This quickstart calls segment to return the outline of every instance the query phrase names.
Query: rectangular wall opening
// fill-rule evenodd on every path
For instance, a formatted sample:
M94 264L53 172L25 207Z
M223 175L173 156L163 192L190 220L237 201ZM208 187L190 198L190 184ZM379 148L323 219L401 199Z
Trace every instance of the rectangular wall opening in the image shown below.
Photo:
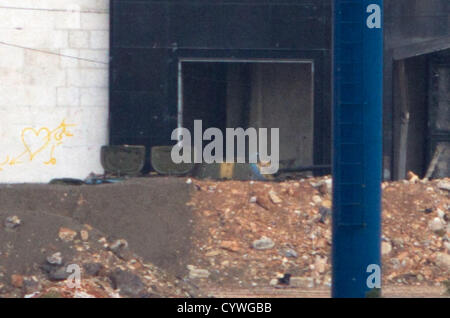
M194 120L201 119L203 124L203 130L212 127L220 128L225 134L225 128L280 128L280 168L293 168L313 165L314 119L314 86L314 66L312 61L278 60L219 60L215 59L207 60L185 59L179 62L178 95L178 126L187 128L193 133Z

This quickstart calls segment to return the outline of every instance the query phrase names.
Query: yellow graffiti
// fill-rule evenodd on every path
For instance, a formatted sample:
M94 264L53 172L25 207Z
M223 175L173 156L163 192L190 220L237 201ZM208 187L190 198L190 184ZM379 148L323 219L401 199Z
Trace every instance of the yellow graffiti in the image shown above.
M9 162L9 156L7 156L5 161L0 163L0 171L4 170L3 169L3 166L7 165Z
M57 161L54 154L57 147L63 144L64 137L73 137L72 133L68 131L68 128L77 126L73 124L66 124L64 119L59 126L52 130L46 127L42 127L38 129L31 127L27 127L22 130L20 138L24 148L23 152L16 156L7 156L5 161L0 162L0 170L1 172L6 165L12 166L24 163L25 161L29 162L33 162L37 156L41 155L48 149L50 149L49 155L49 159L42 163L46 165L56 165Z

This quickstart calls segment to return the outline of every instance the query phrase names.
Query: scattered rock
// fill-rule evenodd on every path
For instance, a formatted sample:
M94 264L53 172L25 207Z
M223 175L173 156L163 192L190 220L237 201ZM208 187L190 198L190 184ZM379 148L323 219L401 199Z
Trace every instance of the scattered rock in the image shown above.
M323 201L321 197L317 195L314 195L312 198L313 202L317 205L322 203L322 201Z
M384 241L383 241L381 245L381 251L382 255L386 255L390 254L392 250L392 246L390 242Z
M252 243L252 247L257 250L267 250L272 248L276 245L275 244L270 238L264 236L259 239L260 240L256 240Z
M126 240L122 239L117 239L119 240L114 241L109 247L110 250L114 252L115 251L120 250L118 249L128 248L128 242Z
M57 252L51 255L46 258L47 263L51 264L52 265L62 265L63 260L62 256L60 252Z
M232 252L236 252L240 251L240 247L238 243L234 241L222 241L220 244L220 246L221 248Z
M449 181L441 180L437 185L438 188L442 190L449 191L450 191L450 183Z
M124 260L131 260L134 256L133 252L128 248L128 243L125 239L119 239L115 241L110 245L109 246L109 250L115 254L115 255Z
M450 271L450 255L446 253L437 253L436 258L436 265L445 271Z
M289 248L290 249L286 249L284 253L285 257L292 258L296 258L298 257L298 253L294 250Z
M189 271L189 278L192 279L196 279L207 278L210 276L210 272L209 271L205 269L201 269L196 267L192 265L188 265L187 267Z
M109 275L114 289L119 289L121 294L132 297L139 297L143 295L146 291L145 285L140 278L136 275L128 271L122 270L118 268Z
M65 242L69 242L73 241L76 236L77 236L77 232L71 229L62 227L59 230L59 231L58 235L61 240Z
M87 241L89 238L89 232L86 230L81 230L80 232L80 236L83 241Z
M430 221L429 226L430 230L431 230L434 232L439 232L444 230L445 228L445 223L438 217L437 217Z
M275 204L279 204L283 202L283 200L273 191L269 191L269 196L271 201Z
M8 216L4 222L4 226L8 229L14 229L21 225L22 222L21 221L18 216Z
M24 285L24 277L22 275L14 274L12 275L11 276L11 285L15 287L16 288L22 288Z

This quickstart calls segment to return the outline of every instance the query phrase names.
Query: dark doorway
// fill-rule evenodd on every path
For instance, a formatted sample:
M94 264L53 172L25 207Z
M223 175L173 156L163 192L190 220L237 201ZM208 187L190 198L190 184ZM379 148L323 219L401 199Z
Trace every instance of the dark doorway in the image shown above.
M309 61L257 60L231 60L181 60L179 69L178 124L193 131L194 119L202 119L203 129L214 127L221 129L225 136L225 128L280 128L280 168L290 168L313 165L314 121L314 110L313 63Z

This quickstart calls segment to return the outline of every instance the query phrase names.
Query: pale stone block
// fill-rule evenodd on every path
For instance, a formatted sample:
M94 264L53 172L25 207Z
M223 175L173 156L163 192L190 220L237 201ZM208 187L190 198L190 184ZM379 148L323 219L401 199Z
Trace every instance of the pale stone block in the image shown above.
M83 13L81 16L81 28L85 30L108 30L109 28L109 14L89 13Z
M19 70L18 69L23 69L25 57L24 56L25 53L23 49L19 48L12 47L0 46L0 67L2 68Z
M86 60L80 60L80 67L83 68L101 68L105 69L108 68L109 52L109 50L80 50L79 57Z
M25 67L23 72L24 76L24 84L31 86L43 86L47 87L66 86L66 76L65 72L58 67L58 63L54 63L52 64L43 64L43 67L29 66Z
M102 87L107 88L108 86L108 70L100 69L67 69L68 79L68 86L80 87L87 88L100 88Z
M69 46L72 48L89 48L89 32L85 31L70 31L69 34Z
M22 71L20 70L16 70L8 68L0 67L0 85L5 86L12 86L23 85L24 81L24 75Z
M78 50L74 49L63 49L59 51L61 55L60 56L60 67L64 69L69 68L78 68L80 65L79 60L77 59L79 56Z
M59 65L59 56L56 54L47 54L47 53L30 50L24 50L22 49L25 59L25 67L58 67Z
M108 93L108 89L104 88L82 88L81 91L81 106L99 107L103 107L108 105L109 96Z
M22 15L24 20L23 27L25 29L30 29L34 30L39 29L45 29L49 30L54 28L55 12L46 11L26 10L10 10L13 11L13 15Z
M25 23L24 12L16 12L17 10L0 9L0 29L12 29L23 28ZM3 0L1 3L2 3L3 6Z
M66 107L71 106L69 107L79 106L80 104L80 89L71 87L69 88L64 87L61 87L57 88L57 106Z
M109 31L91 31L90 44L90 48L95 49L108 49L109 47Z

